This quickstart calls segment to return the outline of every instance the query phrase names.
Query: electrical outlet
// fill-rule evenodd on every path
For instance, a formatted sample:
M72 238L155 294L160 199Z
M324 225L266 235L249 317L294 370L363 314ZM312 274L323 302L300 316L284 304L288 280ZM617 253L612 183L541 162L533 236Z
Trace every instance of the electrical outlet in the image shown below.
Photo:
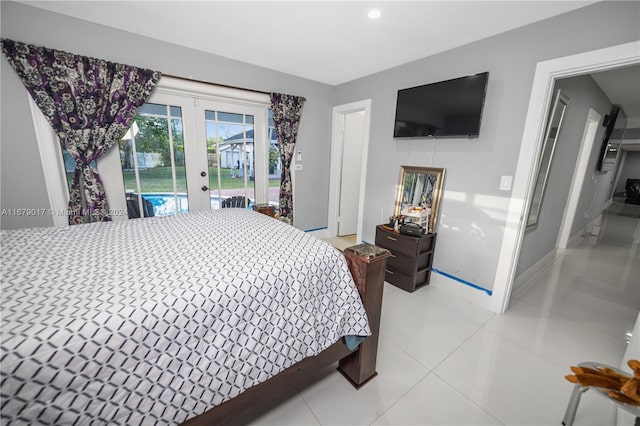
M303 168L302 164L295 164L295 170L298 171L303 170Z

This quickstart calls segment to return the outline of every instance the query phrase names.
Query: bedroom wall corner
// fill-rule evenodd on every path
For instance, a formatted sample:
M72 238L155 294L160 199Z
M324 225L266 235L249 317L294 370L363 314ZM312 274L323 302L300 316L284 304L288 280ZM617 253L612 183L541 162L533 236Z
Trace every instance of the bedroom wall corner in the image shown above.
M2 54L1 65L0 85L2 89L0 116L0 179L0 228L11 229L52 226L53 219L50 213L50 207L31 112L28 101L28 94L17 75ZM2 27L5 26L5 15L2 9ZM4 9L4 1L1 8Z

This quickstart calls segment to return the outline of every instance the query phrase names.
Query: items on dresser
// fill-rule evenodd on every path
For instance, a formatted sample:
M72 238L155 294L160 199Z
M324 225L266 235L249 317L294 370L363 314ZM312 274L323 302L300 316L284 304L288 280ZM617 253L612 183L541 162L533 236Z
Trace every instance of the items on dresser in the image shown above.
M421 287L429 284L430 280L432 262L436 239L436 233L426 233L420 236L405 235L395 231L387 225L379 225L376 229L375 245L389 250L393 256L388 257L384 280L408 292L412 292Z
M406 223L399 227L399 232L404 235L421 236L424 234L424 228L423 228L418 225L414 223Z
M406 206L402 208L401 213L405 223L412 223L424 229L428 229L428 224L431 211L431 207L424 207L420 206L414 207L410 206Z

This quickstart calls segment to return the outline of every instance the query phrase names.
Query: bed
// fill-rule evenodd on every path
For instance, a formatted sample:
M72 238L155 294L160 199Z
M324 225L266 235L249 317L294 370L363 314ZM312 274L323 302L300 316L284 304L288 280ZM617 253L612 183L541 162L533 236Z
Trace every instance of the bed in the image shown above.
M365 359L375 364L381 290L370 290L369 310L379 310L372 326L350 269L349 257L314 237L267 216L245 209L223 209L214 211L59 228L42 228L2 231L1 424L108 424L213 424L233 422L286 391L288 386L304 380L319 366L340 360L342 372L348 376Z

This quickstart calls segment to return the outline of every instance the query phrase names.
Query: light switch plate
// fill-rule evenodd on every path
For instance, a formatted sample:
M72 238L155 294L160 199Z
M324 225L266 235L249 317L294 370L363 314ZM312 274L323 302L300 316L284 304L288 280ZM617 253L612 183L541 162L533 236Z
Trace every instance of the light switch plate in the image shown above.
M506 191L511 190L513 176L503 176L501 177L500 186L500 190L504 190Z

